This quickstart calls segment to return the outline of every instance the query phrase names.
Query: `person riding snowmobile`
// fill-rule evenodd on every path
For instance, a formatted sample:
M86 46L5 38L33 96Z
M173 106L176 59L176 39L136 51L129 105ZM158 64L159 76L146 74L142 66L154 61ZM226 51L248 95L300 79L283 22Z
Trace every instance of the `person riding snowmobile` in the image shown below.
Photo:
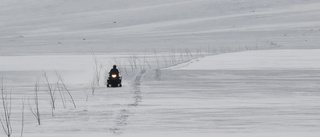
M115 74L119 75L119 72L116 65L113 65L113 67L110 71L109 74L112 75L110 74Z
M119 70L118 70L116 65L113 65L113 68L110 70L109 74L109 78L107 80L107 84L106 82L107 87L122 87L122 86L121 82L122 78L119 74Z

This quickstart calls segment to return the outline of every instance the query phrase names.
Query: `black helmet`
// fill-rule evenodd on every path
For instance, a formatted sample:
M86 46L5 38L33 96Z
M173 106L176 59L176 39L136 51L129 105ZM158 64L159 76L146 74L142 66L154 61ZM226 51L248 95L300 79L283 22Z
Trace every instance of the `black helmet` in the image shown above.
M114 65L113 64L113 68L116 68L118 66Z

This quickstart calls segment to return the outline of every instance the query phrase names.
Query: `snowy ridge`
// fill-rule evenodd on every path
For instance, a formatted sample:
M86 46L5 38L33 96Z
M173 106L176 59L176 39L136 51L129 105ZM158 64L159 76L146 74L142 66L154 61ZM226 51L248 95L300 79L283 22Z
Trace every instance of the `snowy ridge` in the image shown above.
M109 0L78 1L74 0L62 1L42 1L30 0L26 1L10 0L12 1L4 0L0 2L0 19L1 37L0 42L4 44L0 51L1 55L9 55L26 54L31 55L35 54L78 53L88 53L92 47L101 53L124 52L138 51L147 48L152 49L157 48L162 49L179 48L183 45L184 48L191 48L196 46L200 48L224 46L236 47L240 45L252 45L269 40L279 42L287 48L315 48L319 42L317 38L319 31L319 1L315 0L303 1L305 0L291 1L266 1L262 2L253 0L237 1L230 0L224 1L219 0L215 1L209 0L189 0L185 1L181 0L152 0L154 1L143 0L138 2ZM140 47L138 48L127 48L129 47Z
M221 55L206 57L196 61L198 62L190 63L180 66L180 69L187 70L320 70L320 49L310 49L308 50L271 50L251 51L247 51L235 53L221 54Z

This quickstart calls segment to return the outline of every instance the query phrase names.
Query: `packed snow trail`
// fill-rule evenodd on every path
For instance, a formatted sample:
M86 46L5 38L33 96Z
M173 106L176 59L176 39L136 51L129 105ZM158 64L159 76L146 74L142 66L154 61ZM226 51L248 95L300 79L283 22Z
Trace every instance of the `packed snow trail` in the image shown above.
M135 75L131 82L130 89L130 94L132 100L131 103L127 104L124 108L117 112L116 116L114 120L113 127L109 129L112 133L119 135L120 134L124 134L125 128L128 123L127 122L129 117L133 115L132 114L131 110L140 105L138 104L142 101L142 97L141 93L140 88L141 81L144 75L147 71L148 70L141 70L140 72Z

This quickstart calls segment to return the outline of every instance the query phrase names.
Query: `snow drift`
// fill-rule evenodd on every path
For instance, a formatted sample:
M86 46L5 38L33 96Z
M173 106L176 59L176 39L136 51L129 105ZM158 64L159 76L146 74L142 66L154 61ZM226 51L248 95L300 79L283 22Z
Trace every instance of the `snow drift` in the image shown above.
M320 70L320 49L314 49L304 50L300 50L272 50L250 51L224 54L220 55L206 57L192 63L185 67L182 67L186 64L180 65L182 70Z

